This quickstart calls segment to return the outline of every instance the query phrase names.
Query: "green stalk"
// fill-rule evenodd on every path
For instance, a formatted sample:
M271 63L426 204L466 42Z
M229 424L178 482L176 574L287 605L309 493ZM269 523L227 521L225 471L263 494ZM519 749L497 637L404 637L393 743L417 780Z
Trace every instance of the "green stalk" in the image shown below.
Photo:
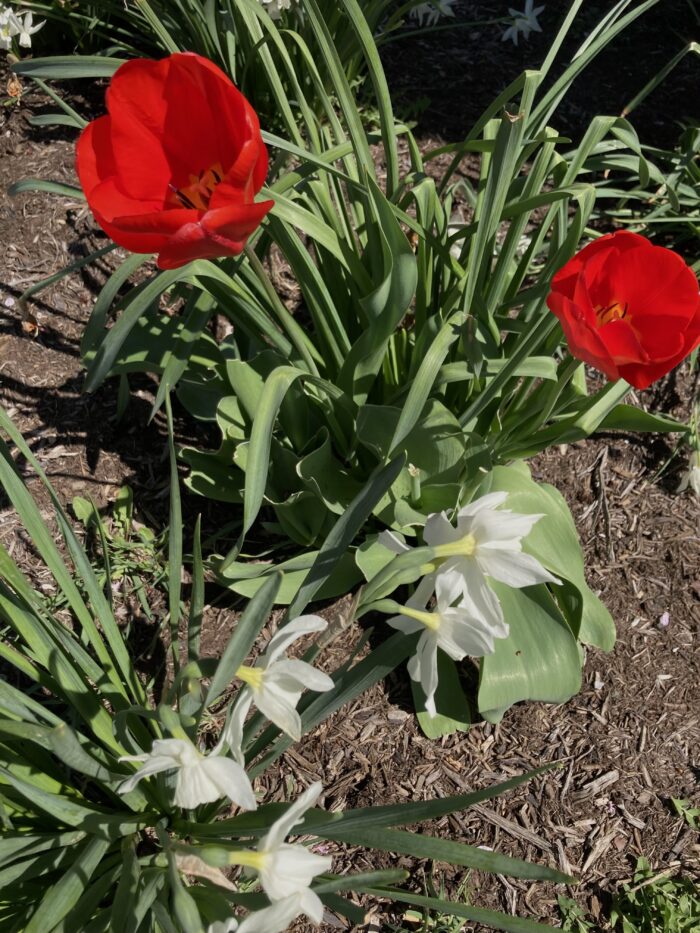
M250 245L246 244L244 249L252 270L256 275L265 292L280 323L305 364L307 371L316 376L320 375L310 349L310 343L301 327L283 303L272 284L262 263L254 250Z

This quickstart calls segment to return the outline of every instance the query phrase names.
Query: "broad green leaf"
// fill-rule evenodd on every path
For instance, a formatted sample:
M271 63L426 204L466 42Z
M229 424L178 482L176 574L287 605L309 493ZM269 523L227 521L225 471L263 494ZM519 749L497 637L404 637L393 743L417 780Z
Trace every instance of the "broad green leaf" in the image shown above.
M119 66L124 63L125 59L113 58L102 56L87 56L70 55L59 56L28 58L13 64L12 71L16 74L24 76L51 79L100 78L110 78Z
M582 661L576 640L546 588L539 586L517 589L492 581L490 582L502 606L504 617L510 628L509 637L495 640L495 652L482 658L478 701L479 711L489 722L498 722L509 707L523 700L533 700L554 703L563 703L580 690Z
M612 650L615 640L615 627L611 616L586 583L582 550L574 522L565 500L553 486L532 482L528 468L523 462L509 467L496 467L482 484L482 492L505 491L509 493L505 506L513 511L533 514L542 513L542 517L523 541L523 549L534 556L555 575L570 582L578 594L578 605L569 618L572 629L582 643L594 645L606 651Z

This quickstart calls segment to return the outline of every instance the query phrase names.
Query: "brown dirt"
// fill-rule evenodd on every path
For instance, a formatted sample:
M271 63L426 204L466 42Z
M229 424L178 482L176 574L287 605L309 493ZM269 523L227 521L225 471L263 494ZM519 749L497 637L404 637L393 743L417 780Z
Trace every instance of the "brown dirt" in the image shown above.
M286 798L313 779L324 780L328 808L440 797L482 787L550 761L562 761L562 767L501 799L433 823L425 831L572 870L582 884L569 892L600 918L617 883L631 876L636 855L644 854L657 869L672 866L698 877L698 837L671 811L670 796L692 799L697 806L700 739L697 634L700 613L698 500L675 492L682 457L659 479L655 477L671 451L664 439L607 436L542 455L532 463L536 478L554 483L568 499L582 537L590 581L616 617L619 641L613 654L589 653L582 693L563 706L522 705L510 711L499 726L477 723L470 732L432 743L421 736L411 710L405 674L401 671L323 724L260 782L271 796ZM147 380L137 385L127 419L115 424L116 387L110 383L93 396L82 396L78 344L95 292L108 270L106 262L48 288L31 307L39 326L36 334L24 328L16 299L25 287L104 242L78 203L42 195L23 195L11 202L3 192L9 183L24 175L73 181L71 141L29 129L24 116L43 100L32 91L18 108L5 108L0 115L0 241L3 246L0 274L0 399L39 456L63 500L87 493L104 505L125 481L134 487L138 509L159 528L167 506L167 469L162 421L147 426L151 385ZM550 920L557 918L555 888L467 873L439 865L435 869L453 895L466 878L468 898L477 904ZM687 414L694 387L687 373L670 378L643 399L651 408ZM422 865L413 860L334 849L337 870L399 865L410 869L412 886L422 891ZM372 911L374 930L410 929L396 909L380 904ZM341 661L357 631L354 627L324 653L321 663L330 670ZM231 616L217 615L207 636L212 652L227 638ZM0 513L0 538L21 550L16 525L7 511Z

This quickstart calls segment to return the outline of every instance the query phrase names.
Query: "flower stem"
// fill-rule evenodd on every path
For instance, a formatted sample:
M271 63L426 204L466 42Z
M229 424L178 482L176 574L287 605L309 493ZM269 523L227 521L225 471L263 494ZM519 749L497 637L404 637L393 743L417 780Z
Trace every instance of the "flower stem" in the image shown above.
M312 354L309 341L302 328L282 302L254 248L247 243L244 250L251 267L262 286L283 329L287 334L311 374L319 376L319 372Z

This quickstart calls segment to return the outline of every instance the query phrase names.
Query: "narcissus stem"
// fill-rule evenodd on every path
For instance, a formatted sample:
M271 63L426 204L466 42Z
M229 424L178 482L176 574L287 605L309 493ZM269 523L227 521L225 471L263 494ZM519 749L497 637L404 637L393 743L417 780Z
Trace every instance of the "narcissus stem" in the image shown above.
M312 374L318 376L319 372L312 354L312 348L302 328L294 318L284 304L277 293L262 263L251 245L246 243L244 250L252 269L255 273L271 303L277 318L304 362L308 371Z

